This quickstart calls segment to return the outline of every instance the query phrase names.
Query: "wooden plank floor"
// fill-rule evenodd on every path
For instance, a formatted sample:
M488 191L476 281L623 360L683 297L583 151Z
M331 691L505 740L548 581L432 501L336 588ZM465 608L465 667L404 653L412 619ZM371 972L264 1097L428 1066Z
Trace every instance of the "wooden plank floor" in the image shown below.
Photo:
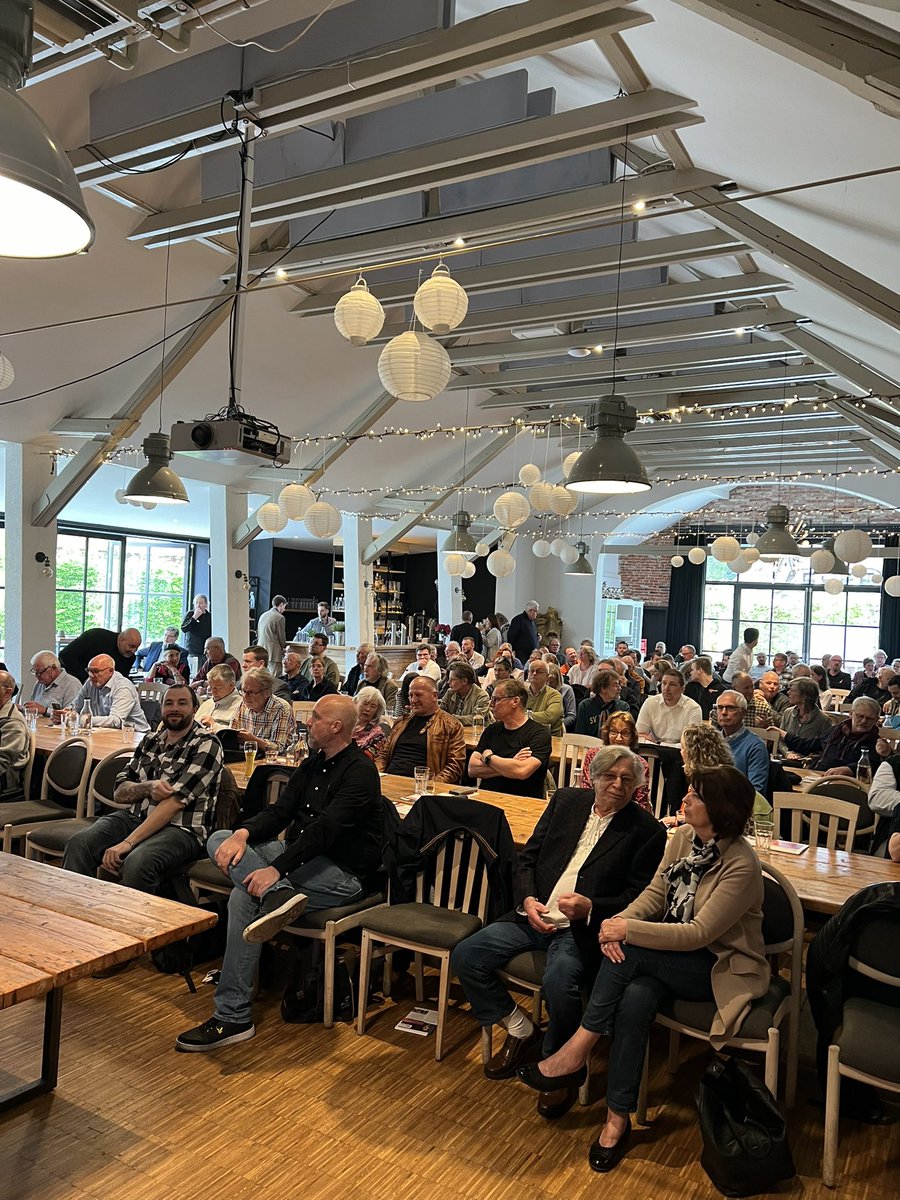
M145 959L114 979L78 981L66 990L59 1086L56 1093L0 1118L0 1198L8 1200L194 1200L205 1194L245 1200L276 1196L306 1200L367 1200L384 1194L396 1200L585 1200L606 1192L621 1200L704 1200L718 1196L699 1164L699 1139L691 1096L707 1055L697 1044L684 1043L682 1067L674 1084L665 1071L664 1039L655 1033L648 1127L635 1133L628 1156L608 1183L589 1171L587 1145L596 1133L601 1107L579 1108L554 1124L536 1117L534 1095L515 1082L489 1083L481 1073L477 1032L467 1012L453 1012L448 1028L448 1057L436 1065L431 1041L396 1032L392 1025L413 1003L407 997L379 1012L362 1039L345 1023L328 1032L320 1026L284 1026L274 992L257 1003L258 1033L254 1040L214 1054L178 1054L171 1048L175 1033L211 1015L212 988L204 986L192 997L177 977L156 974ZM814 1084L806 1073L791 1124L799 1178L780 1194L815 1199L880 1200L896 1194L900 1157L900 1126L873 1128L842 1122L838 1194L820 1184L821 1114L806 1102ZM40 1001L0 1013L0 1059L6 1074L40 1032ZM602 1097L603 1057L598 1051L594 1083Z

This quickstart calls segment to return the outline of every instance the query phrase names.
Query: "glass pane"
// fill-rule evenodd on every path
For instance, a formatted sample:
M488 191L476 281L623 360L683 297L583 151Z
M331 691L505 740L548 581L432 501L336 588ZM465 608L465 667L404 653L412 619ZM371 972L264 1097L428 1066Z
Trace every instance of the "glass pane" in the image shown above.
M740 593L739 622L742 626L748 623L761 622L769 622L773 595L772 590L761 588L741 588Z
M787 623L802 624L805 617L805 589L789 590L776 589L773 594L772 620Z
M91 537L88 542L86 586L88 590L118 591L120 584L120 571L121 543L114 541Z
M128 539L125 561L124 579L126 592L142 592L144 587L146 572L147 548L145 543L133 543L132 539Z
M730 627L733 614L733 608L734 590L733 586L713 585L707 585L705 589L704 604L704 619L722 620L727 619Z
M868 628L849 624L846 633L846 642L844 654L845 664L845 669L852 672L861 668L863 658L872 656L878 647L878 635L879 631L877 626Z
M709 653L716 661L723 652L733 648L732 620L729 616L729 620L711 620L705 619L703 623L703 632L701 648L703 653Z
M800 655L802 651L804 627L802 624L791 624L784 622L773 622L771 626L770 643L772 653L794 651Z
M85 538L67 534L57 534L56 590L76 588L80 590L84 587L86 544Z
M814 591L812 601L811 620L813 624L829 624L843 627L845 623L847 597L843 592L833 597L823 591Z
M85 596L85 628L99 627L116 630L120 629L120 613L118 593L98 592L87 592Z
M706 580L709 582L725 581L733 583L735 577L733 573L729 571L727 565L718 561L709 555L706 560ZM687 548L679 551L687 558Z
M844 631L843 627L837 628L833 625L812 625L810 632L810 664L821 663L823 656L830 656L834 654L840 654L843 658Z
M143 593L138 594L126 592L124 598L123 628L128 627L135 627L145 634L144 639L145 643L153 639L145 632L145 606L144 602L145 598Z

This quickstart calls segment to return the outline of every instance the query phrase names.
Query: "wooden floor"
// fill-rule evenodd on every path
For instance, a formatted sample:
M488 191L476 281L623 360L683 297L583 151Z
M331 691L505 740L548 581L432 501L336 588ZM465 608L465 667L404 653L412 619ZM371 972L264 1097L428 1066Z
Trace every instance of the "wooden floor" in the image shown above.
M5 1200L198 1200L206 1195L238 1200L294 1200L464 1200L578 1200L607 1193L619 1200L686 1200L718 1196L699 1164L699 1138L691 1096L707 1052L686 1043L682 1067L674 1083L666 1073L663 1039L654 1042L649 1127L636 1131L627 1157L608 1182L590 1171L585 1156L602 1108L575 1109L559 1122L547 1123L535 1114L535 1095L514 1081L492 1083L482 1077L475 1025L466 1011L451 1015L445 1062L433 1062L433 1043L392 1029L412 1000L381 1010L362 1039L350 1027L284 1026L275 993L257 1003L258 1034L252 1041L212 1054L178 1054L171 1045L177 1032L211 1015L212 987L202 985L193 997L177 977L158 975L145 960L109 980L82 980L66 991L58 1092L0 1118L0 1196ZM806 1073L792 1120L792 1144L800 1177L782 1195L880 1200L897 1195L900 1175L900 1126L873 1128L842 1122L837 1194L820 1184L821 1114L806 1102L814 1084ZM0 1014L0 1064L22 1063L40 1028L40 1005L23 1005ZM594 1084L602 1097L604 1060L598 1052Z

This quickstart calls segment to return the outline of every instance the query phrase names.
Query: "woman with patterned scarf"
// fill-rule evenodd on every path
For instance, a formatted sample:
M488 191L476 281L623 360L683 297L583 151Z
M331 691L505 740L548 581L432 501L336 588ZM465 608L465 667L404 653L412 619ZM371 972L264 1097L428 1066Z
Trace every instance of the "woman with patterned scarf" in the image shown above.
M767 992L770 976L762 935L763 883L759 860L741 835L753 808L754 790L746 777L730 766L694 770L684 804L686 824L670 836L662 864L652 882L620 915L603 921L599 937L603 960L579 1029L556 1053L537 1064L519 1067L519 1078L540 1092L581 1085L591 1051L602 1035L610 1036L607 1089L608 1117L589 1153L590 1166L601 1173L613 1169L622 1157L630 1134L630 1112L635 1109L651 1022L664 1001L673 997L694 1002L714 1002L716 1011L710 1029L710 1043L717 1049L738 1030L753 1001Z

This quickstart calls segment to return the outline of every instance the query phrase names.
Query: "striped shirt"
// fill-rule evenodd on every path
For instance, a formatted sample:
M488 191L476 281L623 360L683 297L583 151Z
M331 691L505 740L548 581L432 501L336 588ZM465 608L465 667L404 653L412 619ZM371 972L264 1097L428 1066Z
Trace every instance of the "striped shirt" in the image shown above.
M141 742L127 766L117 775L116 786L129 783L143 783L165 779L174 788L174 798L183 806L170 823L189 830L203 843L211 831L213 813L224 762L222 746L217 737L194 723L189 733L169 744L166 730L150 733ZM134 817L144 819L151 805L151 798L145 797L133 805L131 812Z
M250 733L264 741L269 748L275 747L281 754L296 737L296 725L292 708L287 702L271 695L262 711L254 712L242 700L231 722L231 728Z

